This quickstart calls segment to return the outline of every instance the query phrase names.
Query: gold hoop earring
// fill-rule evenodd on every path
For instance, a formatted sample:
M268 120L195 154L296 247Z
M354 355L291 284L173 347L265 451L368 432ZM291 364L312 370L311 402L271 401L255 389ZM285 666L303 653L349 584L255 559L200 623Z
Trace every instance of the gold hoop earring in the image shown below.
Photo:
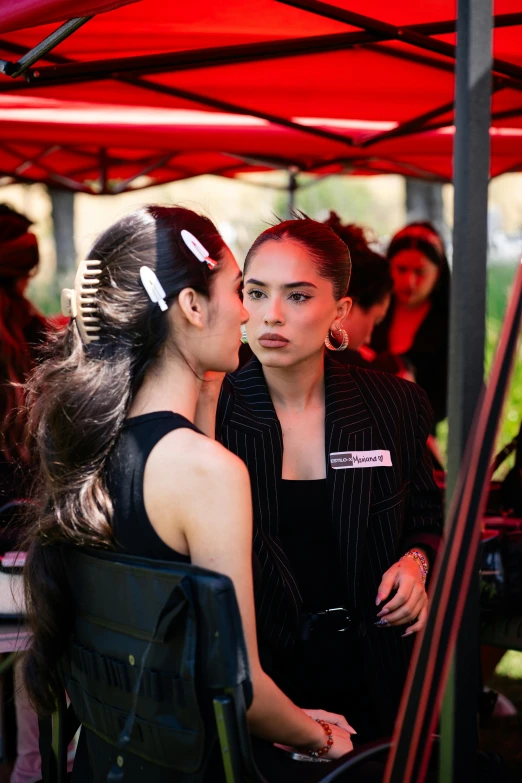
M326 348L332 351L341 351L345 350L348 346L349 340L348 335L345 329L341 328L337 333L338 336L341 340L340 344L336 347L330 342L330 336L331 331L330 329L325 338L325 344Z

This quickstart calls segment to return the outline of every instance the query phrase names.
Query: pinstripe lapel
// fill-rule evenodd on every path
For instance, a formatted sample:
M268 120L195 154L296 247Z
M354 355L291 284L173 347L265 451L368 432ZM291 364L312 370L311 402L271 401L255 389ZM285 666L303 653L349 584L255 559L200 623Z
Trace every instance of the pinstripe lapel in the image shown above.
M258 629L263 636L273 634L276 646L280 643L285 647L297 627L302 601L298 587L278 537L278 525L279 517L278 494L282 472L283 446L282 430L269 393L259 360L254 357L235 377L234 382L237 394L233 405L224 417L222 428L222 443L240 457L247 465L251 479L254 517L254 548L263 569L263 595L257 605ZM285 587L284 594L281 590L281 581Z
M330 466L330 453L335 452L371 450L374 446L373 421L365 401L347 368L338 364L327 355L325 359L325 403L326 407L325 440L328 491L331 503L333 531L337 541L340 560L341 572L348 595L354 600L358 593L356 585L362 554L364 550L370 505L373 468L368 467L357 469L333 470Z

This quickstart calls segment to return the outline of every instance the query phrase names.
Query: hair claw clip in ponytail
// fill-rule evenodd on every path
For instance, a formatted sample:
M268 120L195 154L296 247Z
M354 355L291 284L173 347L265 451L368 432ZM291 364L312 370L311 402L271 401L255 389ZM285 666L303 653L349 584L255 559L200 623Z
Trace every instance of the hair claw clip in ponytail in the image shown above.
M168 306L166 302L166 294L157 276L153 270L146 266L142 266L140 269L140 273L141 281L149 297L153 303L158 304L163 312L167 310Z
M86 259L80 263L76 275L73 289L63 289L61 293L61 308L62 314L75 320L77 328L83 343L87 345L100 339L98 334L100 330L99 321L97 314L97 296L101 261L94 259Z
M186 230L181 230L181 236L185 244L198 259L201 262L207 263L210 270L212 270L217 266L217 262L210 258L210 254L208 252L195 236Z

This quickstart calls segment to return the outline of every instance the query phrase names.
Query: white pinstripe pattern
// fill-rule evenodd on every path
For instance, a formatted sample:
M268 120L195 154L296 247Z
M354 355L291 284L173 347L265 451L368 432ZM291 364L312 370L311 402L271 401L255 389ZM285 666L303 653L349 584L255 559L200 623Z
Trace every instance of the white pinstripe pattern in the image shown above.
M437 548L442 528L441 498L434 481L430 458L425 445L431 422L431 413L425 393L417 386L387 374L338 365L328 354L325 363L325 431L327 482L332 516L346 592L346 606L354 605L363 617L361 641L371 674L367 679L370 698L378 700L380 712L391 721L399 699L411 648L411 640L401 640L401 630L375 628L375 596L383 573L412 545ZM235 376L229 376L224 384L218 408L217 435L224 445L245 461L251 475L254 518L254 546L263 570L263 582L257 597L258 624L261 642L273 650L290 652L295 642L302 603L298 587L278 537L278 488L282 473L283 440L281 428L265 382L261 366L255 357ZM333 471L329 466L329 452L389 449L393 467Z

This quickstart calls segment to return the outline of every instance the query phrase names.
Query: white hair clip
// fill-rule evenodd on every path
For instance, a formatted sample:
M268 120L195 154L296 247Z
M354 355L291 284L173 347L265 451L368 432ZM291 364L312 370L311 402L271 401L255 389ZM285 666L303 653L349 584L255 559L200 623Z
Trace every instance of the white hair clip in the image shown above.
M168 308L166 301L166 294L157 276L153 270L146 266L142 266L140 269L140 275L142 283L149 297L153 303L157 303L162 311L166 311Z
M188 231L183 229L181 232L181 237L186 245L200 262L206 262L208 266L212 271L217 266L217 262L210 258L210 254L208 252L195 236Z
M100 261L93 259L86 259L81 262L76 273L73 289L63 289L61 293L61 310L63 315L74 318L82 341L86 345L99 339L98 333L101 329L97 312L97 302L96 297L99 285Z

